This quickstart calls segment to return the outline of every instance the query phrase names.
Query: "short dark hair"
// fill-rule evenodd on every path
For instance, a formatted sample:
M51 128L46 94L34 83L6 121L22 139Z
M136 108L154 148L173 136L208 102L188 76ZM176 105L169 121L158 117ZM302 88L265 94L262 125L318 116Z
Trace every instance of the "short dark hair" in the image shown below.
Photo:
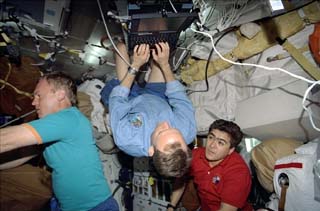
M241 141L243 137L243 134L239 126L233 122L221 119L214 121L210 126L209 130L209 134L213 129L217 129L221 131L225 132L229 134L231 138L231 144L230 148L236 147Z
M75 83L72 78L64 73L60 72L51 72L42 76L40 79L46 79L49 84L53 85L56 90L61 89L65 90L66 94L70 101L73 107L77 105L77 99L76 95L77 91L77 87Z
M179 143L172 143L174 144L169 144L163 149L167 152L166 153L162 152L157 149L156 148L153 157L153 163L155 167L159 174L168 177L181 177L187 172L189 168L191 163L192 155L191 151L187 146L187 151L183 150L181 144Z

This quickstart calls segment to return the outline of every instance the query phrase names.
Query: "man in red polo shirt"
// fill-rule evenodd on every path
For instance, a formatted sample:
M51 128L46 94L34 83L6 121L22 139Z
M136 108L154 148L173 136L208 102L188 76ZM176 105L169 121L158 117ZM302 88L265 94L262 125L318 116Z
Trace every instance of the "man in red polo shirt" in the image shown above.
M236 146L241 142L243 135L238 125L232 122L223 120L217 120L210 125L205 148L201 147L193 150L192 154L193 156L189 174L193 178L201 203L200 211L223 211L252 210L251 206L247 204L247 200L251 187L251 177L249 169L243 159L235 150ZM185 181L183 182L177 180L176 183L175 188L171 196L171 203L167 206L169 211L173 211L182 196L185 186Z

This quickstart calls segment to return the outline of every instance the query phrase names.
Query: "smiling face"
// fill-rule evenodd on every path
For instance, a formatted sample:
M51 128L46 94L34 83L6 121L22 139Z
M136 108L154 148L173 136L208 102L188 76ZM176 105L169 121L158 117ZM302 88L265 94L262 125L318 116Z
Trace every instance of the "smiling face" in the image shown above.
M235 148L234 147L230 148L231 144L230 145L231 138L229 134L225 132L221 131L217 129L214 129L209 132L207 139L205 153L206 159L208 160L209 164L211 167L215 166L221 162L225 157L233 152Z
M165 152L165 147L169 144L180 143L182 147L183 150L187 150L187 147L184 140L182 135L177 129L173 128L166 122L163 122L158 124L151 136L152 149L150 153L150 149L149 151L149 156L152 156L155 148L162 152Z
M54 89L52 85L50 85L46 79L41 79L38 83L35 89L34 94L34 100L33 98L32 105L36 107L35 108L37 112L39 118L42 118L49 114L54 113L58 111L58 106L59 102L57 93Z

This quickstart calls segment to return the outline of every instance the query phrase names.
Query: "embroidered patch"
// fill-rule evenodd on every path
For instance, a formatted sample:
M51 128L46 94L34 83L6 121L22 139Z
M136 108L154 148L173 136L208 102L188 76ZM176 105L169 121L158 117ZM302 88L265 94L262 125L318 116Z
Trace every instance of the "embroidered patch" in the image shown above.
M219 176L215 176L212 178L212 182L217 185L220 181L221 180Z
M139 115L134 115L130 121L131 125L137 128L142 126L143 122L142 121L142 117Z

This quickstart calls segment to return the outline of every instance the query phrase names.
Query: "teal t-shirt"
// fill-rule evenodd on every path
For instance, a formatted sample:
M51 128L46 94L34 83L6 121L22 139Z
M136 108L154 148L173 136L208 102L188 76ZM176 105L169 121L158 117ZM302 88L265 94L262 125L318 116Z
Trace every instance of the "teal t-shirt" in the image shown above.
M41 119L27 123L33 127L43 143L49 143L44 152L44 157L47 163L53 170L52 174L53 190L62 210L67 211L77 211L88 210L96 206L111 196L111 192L103 173L101 161L95 143L90 122L86 118L76 107L71 107L52 114L50 114Z

